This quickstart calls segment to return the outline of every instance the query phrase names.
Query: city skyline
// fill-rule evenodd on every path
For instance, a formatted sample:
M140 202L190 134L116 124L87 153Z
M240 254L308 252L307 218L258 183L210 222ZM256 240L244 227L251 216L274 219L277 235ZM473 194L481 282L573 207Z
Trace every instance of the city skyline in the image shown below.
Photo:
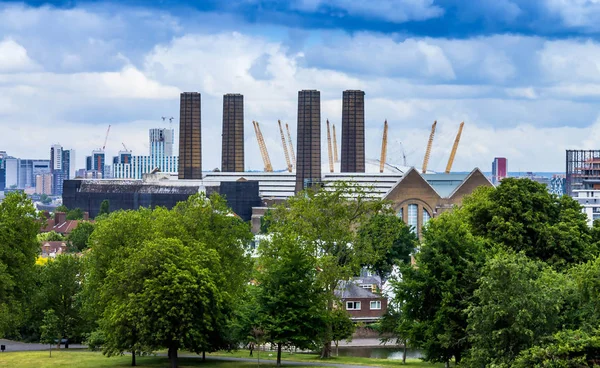
M248 170L260 170L263 165L250 122L259 120L275 168L286 168L276 120L289 123L293 133L297 128L296 92L307 88L321 91L321 137L325 137L325 119L341 128L343 90L365 90L365 158L378 158L384 119L390 123L388 161L402 163L402 144L409 164L420 167L432 121L438 120L438 130L431 155L430 170L443 171L459 123L465 120L465 128L453 169L465 172L476 166L485 171L494 157L508 157L512 166L528 171L564 171L564 149L594 149L600 137L600 124L596 107L600 88L600 74L595 62L600 51L596 37L600 31L594 19L600 12L600 4L590 1L537 1L507 0L473 6L455 0L373 1L365 4L340 0L290 1L207 2L202 5L185 1L151 4L131 0L118 3L88 1L8 2L0 3L0 126L3 130L0 147L14 157L46 159L48 147L57 141L78 151L76 168L85 167L85 156L102 145L107 125L113 125L107 145L107 158L116 155L124 142L136 155L147 151L147 129L170 126L160 116L175 117L173 125L179 127L179 93L189 90L203 93L202 128L203 171L221 167L222 96L227 93L244 94L245 165ZM326 139L321 139L321 152L326 152Z

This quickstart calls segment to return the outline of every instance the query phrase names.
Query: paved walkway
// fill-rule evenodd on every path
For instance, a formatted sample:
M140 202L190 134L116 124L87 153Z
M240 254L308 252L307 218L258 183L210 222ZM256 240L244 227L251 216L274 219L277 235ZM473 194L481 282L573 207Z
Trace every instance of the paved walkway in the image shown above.
M299 362L284 360L282 360L282 366L306 366L327 367L350 368L373 368L373 366L352 365L332 363L310 362ZM257 359L226 357L207 356L205 360L220 361L232 361L243 362L256 363ZM276 360L267 360L261 359L259 364L270 364L274 365L276 362ZM192 357L201 358L201 356L195 355L178 355L181 357L191 358Z
M30 343L18 342L4 339L0 339L0 345L5 345L5 352L26 351L30 351L49 350L49 344ZM86 348L88 347L80 344L69 344L69 349L79 349ZM57 345L53 345L53 349L55 349ZM64 345L61 345L61 349L64 349Z

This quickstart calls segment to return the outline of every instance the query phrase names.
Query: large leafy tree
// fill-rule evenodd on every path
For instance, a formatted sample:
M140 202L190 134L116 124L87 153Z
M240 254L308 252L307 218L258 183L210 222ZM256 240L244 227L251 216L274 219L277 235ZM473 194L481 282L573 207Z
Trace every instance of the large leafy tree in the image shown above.
M294 234L282 233L274 233L270 239L261 242L258 275L259 291L258 298L260 321L269 341L277 345L277 366L281 366L281 356L282 346L292 345L302 349L306 349L313 346L321 332L325 308L323 289L316 284L316 261L305 245Z
M550 194L544 185L528 179L507 178L496 188L481 188L472 196L464 201L465 214L471 226L473 234L486 238L489 244L498 244L518 252L523 251L528 257L546 262L558 269L565 269L570 264L584 262L598 256L598 247L592 240L586 217L581 211L579 204L571 198L566 196L560 197Z
M418 243L417 235L399 217L392 213L381 213L373 216L366 221L360 228L358 232L358 240L356 244L356 251L362 253L363 265L367 267L381 278L382 282L386 281L392 273L395 266L401 263L410 264L411 255L414 251Z
M0 204L0 336L13 337L18 337L18 329L31 303L32 291L35 272L35 262L40 250L40 246L37 237L40 226L36 212L31 201L22 193L14 192L8 194Z
M430 361L447 362L453 358L459 363L469 346L467 338L467 319L466 308L471 304L473 292L476 288L479 271L484 259L482 242L470 233L468 224L462 220L460 210L452 213L445 213L430 222L423 234L423 242L416 256L416 267L409 265L401 265L402 280L394 282L395 296L395 304L401 306L401 324L395 332L423 350L426 359Z
M310 190L304 191L289 199L286 205L275 208L271 213L269 232L273 234L282 233L296 236L299 242L303 243L311 254L317 258L316 265L320 271L317 276L317 282L326 292L326 310L331 313L337 300L334 291L340 282L348 279L357 274L364 261L358 252L354 252L353 245L357 243L357 229L371 216L384 210L384 202L369 195L365 189L356 184L339 182L327 186L317 191ZM323 341L322 358L331 357L332 325L328 317Z
M93 223L86 221L84 221L79 223L75 229L69 234L68 239L69 243L74 249L78 251L82 251L88 248L89 244L89 239L91 235L95 228Z
M110 214L110 206L109 201L105 199L105 200L102 201L100 206L98 216Z
M478 282L479 287L474 294L476 301L468 309L469 334L472 345L469 361L473 367L489 366L501 364L511 364L520 352L540 343L544 337L551 335L559 328L561 320L560 312L563 308L563 287L567 282L565 278L542 262L531 260L522 253L500 251L489 259L482 271L482 275Z

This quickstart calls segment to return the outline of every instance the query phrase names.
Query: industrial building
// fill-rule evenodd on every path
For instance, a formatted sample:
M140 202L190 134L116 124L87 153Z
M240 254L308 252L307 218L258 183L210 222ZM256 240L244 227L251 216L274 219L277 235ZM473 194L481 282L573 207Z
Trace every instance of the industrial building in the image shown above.
M222 158L221 171L226 172L244 172L244 102L243 95L239 94L227 94L223 96L223 114L222 137Z
M295 193L301 191L307 187L318 185L321 179L321 117L320 92L316 90L303 90L298 92L297 136L296 173Z
M178 173L179 179L202 179L202 161L201 138L201 94L197 92L183 92L180 97L180 126L179 149L179 160Z
M341 172L365 172L365 130L364 91L354 90L348 90L343 92L342 105L342 129L341 152Z

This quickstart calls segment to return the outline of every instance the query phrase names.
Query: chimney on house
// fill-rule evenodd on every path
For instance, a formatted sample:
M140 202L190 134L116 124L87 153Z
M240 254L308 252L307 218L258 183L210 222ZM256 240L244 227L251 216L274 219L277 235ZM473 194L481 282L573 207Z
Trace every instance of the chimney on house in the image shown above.
M55 224L56 225L66 222L66 213L64 212L55 212L54 216Z
M83 212L83 221L89 221L89 212Z

